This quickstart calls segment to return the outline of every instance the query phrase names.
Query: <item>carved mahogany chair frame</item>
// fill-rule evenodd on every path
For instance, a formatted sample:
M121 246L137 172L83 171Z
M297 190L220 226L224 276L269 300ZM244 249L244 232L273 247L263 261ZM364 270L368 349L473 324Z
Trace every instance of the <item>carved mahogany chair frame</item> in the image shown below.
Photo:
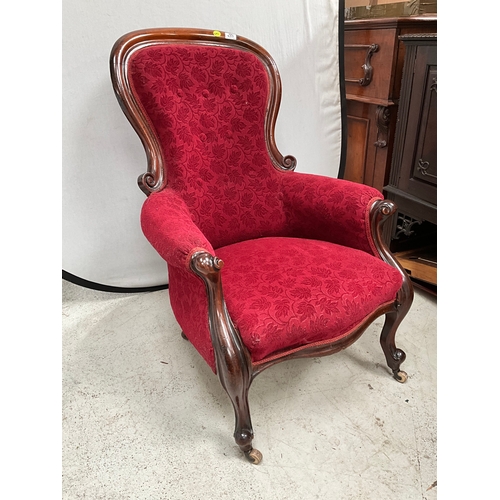
M221 277L223 261L205 251L195 252L191 257L190 268L205 284L208 303L210 336L215 355L217 374L233 405L235 416L234 439L249 461L256 464L262 460L262 454L251 446L254 435L250 414L248 399L249 389L255 377L273 364L297 358L326 356L341 351L355 342L375 319L384 314L386 318L380 337L380 343L388 365L396 380L403 383L407 380L407 374L399 368L407 355L394 344L396 331L409 310L413 300L413 286L407 274L389 250L382 236L382 226L396 211L395 203L387 200L378 200L372 203L369 214L369 223L376 249L381 259L398 270L402 276L402 285L393 303L384 305L375 310L354 330L340 339L325 345L311 346L255 365L226 308ZM277 66L268 52L254 42L246 38L209 30L180 28L158 28L129 33L120 38L113 47L110 60L112 84L120 106L143 143L147 156L147 171L138 178L139 187L147 195L160 191L166 186L165 164L158 139L148 120L144 115L131 90L127 73L127 59L137 50L147 45L169 43L185 43L234 48L251 52L258 57L268 72L270 86L265 123L265 136L269 155L275 168L283 170L294 170L297 162L293 156L283 156L276 146L274 133L281 97L281 82Z

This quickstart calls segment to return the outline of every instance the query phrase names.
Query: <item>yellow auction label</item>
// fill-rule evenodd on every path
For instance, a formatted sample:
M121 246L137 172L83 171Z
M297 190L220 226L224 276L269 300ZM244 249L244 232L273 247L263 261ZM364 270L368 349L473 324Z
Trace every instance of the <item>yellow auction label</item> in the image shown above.
M217 30L215 30L214 32L213 30L213 35L219 37L221 36L221 32Z

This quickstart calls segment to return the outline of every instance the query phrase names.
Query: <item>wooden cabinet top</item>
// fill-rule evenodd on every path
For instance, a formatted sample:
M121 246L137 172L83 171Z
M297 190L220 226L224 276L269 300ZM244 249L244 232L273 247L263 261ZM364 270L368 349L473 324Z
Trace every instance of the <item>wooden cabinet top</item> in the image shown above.
M389 29L422 27L422 25L434 25L436 30L437 24L437 15L425 15L423 16L409 16L405 17L383 18L347 20L344 23L346 31L369 29Z

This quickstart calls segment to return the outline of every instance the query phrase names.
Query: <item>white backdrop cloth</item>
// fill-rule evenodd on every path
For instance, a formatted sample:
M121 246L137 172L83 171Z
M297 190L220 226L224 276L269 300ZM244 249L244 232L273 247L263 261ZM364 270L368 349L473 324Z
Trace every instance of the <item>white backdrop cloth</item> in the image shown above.
M122 35L133 30L154 27L188 27L226 31L250 38L265 48L274 58L281 74L283 89L281 107L276 126L276 143L283 155L294 155L297 159L297 171L337 177L339 168L341 145L341 115L338 66L338 38L339 10L337 0L185 0L181 2L169 0L89 0L83 1L65 0L63 4L63 124L62 269L78 277L102 285L118 287L145 287L166 284L168 280L166 265L142 234L139 221L141 206L145 199L136 182L137 177L147 170L146 157L142 144L122 112L112 90L109 69L109 55L114 42Z

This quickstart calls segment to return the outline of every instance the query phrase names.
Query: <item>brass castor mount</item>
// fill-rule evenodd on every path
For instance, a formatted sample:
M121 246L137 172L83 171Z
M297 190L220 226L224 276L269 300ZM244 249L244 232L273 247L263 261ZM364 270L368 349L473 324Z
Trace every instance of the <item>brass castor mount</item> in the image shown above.
M407 381L408 377L407 373L403 371L399 371L394 373L394 377L397 381L401 383L405 383Z
M253 449L248 452L244 452L247 459L248 460L253 464L255 465L259 464L262 460L262 455L260 451L256 449Z

